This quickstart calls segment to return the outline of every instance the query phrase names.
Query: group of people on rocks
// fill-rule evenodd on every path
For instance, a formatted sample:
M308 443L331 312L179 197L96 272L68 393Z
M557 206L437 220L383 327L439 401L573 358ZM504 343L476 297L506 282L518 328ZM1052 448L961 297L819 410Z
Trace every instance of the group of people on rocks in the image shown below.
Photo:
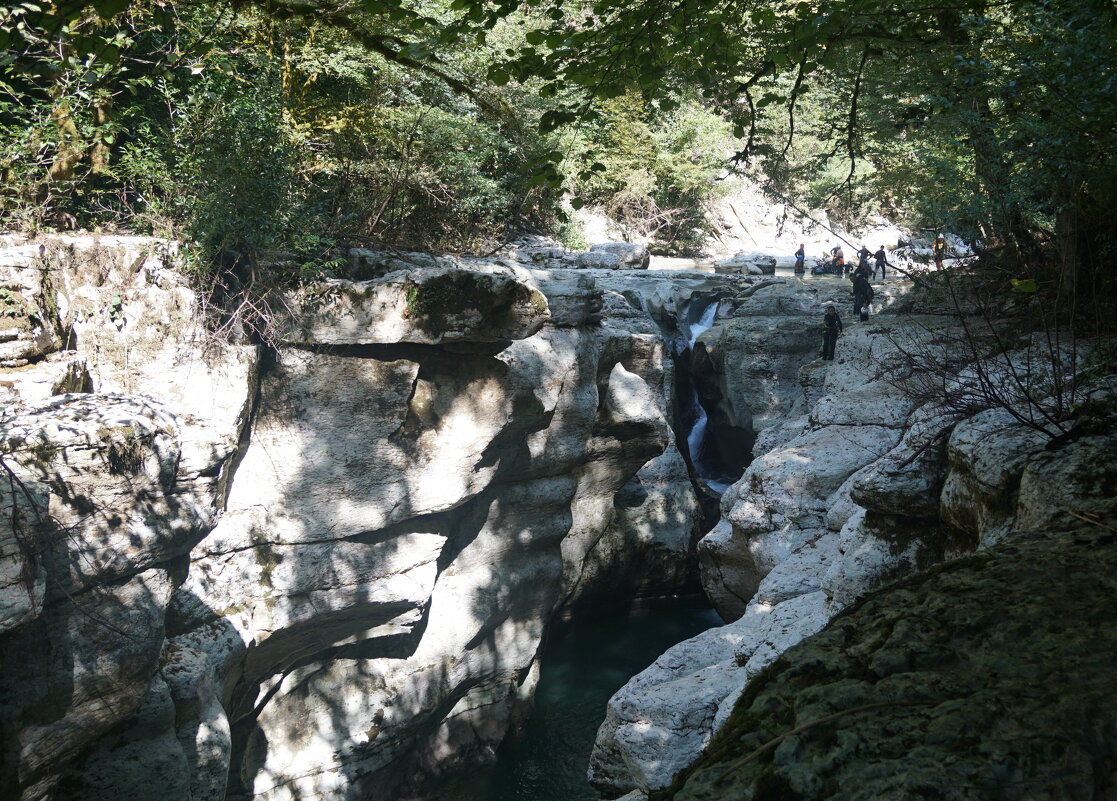
M863 244L858 253L858 265L851 270L845 260L843 248L838 244L829 251L834 263L842 267L842 275L850 278L852 284L853 312L863 322L868 320L872 301L875 294L869 279L875 280L878 270L883 281L887 279L887 254L883 245L873 254ZM843 324L836 308L832 304L827 307L822 324L823 343L822 356L823 360L833 360L837 338L843 330ZM936 269L942 270L946 251L945 237L940 233L933 244L932 253ZM801 244L795 254L795 272L803 272L805 257L805 246ZM870 257L874 259L874 264L870 266Z
M843 266L842 275L850 278L852 284L851 293L853 297L853 312L862 321L867 321L869 317L870 307L875 294L869 279L875 279L878 271L883 281L887 278L887 253L882 245L875 254L863 245L858 254L858 265L851 269L845 262L843 249L839 243L830 251L835 263ZM827 309L822 322L823 341L822 358L826 360L833 360L837 338L843 330L843 324L836 308L831 304ZM804 254L804 246L801 244L796 256L798 267ZM870 257L874 258L875 264L870 265Z
M853 313L863 322L868 321L869 317L871 304L875 293L869 281L869 272L867 268L862 269L862 264L852 274ZM833 360L837 338L843 329L842 321L836 308L832 304L827 307L822 323L823 341L822 359L827 360Z

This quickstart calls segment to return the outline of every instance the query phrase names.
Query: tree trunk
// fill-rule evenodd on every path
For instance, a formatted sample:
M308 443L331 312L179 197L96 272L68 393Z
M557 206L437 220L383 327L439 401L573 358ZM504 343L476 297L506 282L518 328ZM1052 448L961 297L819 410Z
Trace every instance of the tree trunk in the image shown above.
M1024 243L1030 240L1023 216L1013 195L1010 170L1003 147L996 133L988 83L982 67L982 44L964 26L957 10L940 10L936 14L941 34L948 44L954 46L962 59L954 84L954 91L959 105L968 106L971 112L966 116L965 132L974 155L974 167L979 191L986 199L986 218L980 227L988 234L987 249L1007 250L1006 257L1019 263L1023 258ZM984 6L979 3L970 9L976 16L984 12Z

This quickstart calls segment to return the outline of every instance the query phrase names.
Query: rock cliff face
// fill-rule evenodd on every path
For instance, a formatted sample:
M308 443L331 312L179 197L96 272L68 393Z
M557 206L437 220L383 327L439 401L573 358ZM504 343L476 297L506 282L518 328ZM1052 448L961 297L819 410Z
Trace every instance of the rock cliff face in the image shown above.
M557 609L580 601L679 591L693 580L698 505L672 430L673 364L663 326L698 293L736 294L751 279L695 276L675 282L652 274L537 269L535 262L366 261L375 281L328 281L282 298L275 329L286 344L277 351L209 340L197 320L195 293L169 268L174 253L154 239L7 241L0 266L28 304L8 364L22 365L3 376L1 503L11 524L0 537L0 783L11 798L342 799L422 792L424 780L490 755L531 703L544 627ZM625 265L642 254L599 252Z
M609 794L657 792L693 763L719 728L769 730L790 698L773 675L798 688L808 672L830 694L847 668L896 681L912 663L946 687L965 665L925 664L935 614L901 613L865 596L893 580L977 548L1005 549L990 577L1031 560L1026 587L1037 585L1047 556L1070 577L1084 564L1074 549L1108 547L1095 536L1115 510L1112 386L1100 381L1079 426L1056 442L1001 409L963 417L912 400L910 361L897 345L914 328L932 339L951 332L949 315L884 314L848 327L833 364L816 359L822 305L849 302L844 283L644 272L639 252L600 250L570 270L568 255L543 252L493 261L355 253L355 268L370 280L332 280L272 298L279 349L213 341L197 320L198 297L171 268L174 248L155 240L4 241L0 275L13 303L0 383L0 506L8 522L0 533L0 793L15 799L267 799L423 798L439 775L486 759L530 707L546 625L560 610L690 587L700 560L703 585L728 624L670 649L612 699L594 751L590 778ZM689 372L727 459L752 463L721 499L722 521L695 546L702 514L675 432L677 360L699 306L720 300L718 322L700 338ZM804 795L847 773L848 759L828 753L817 776L789 769L755 778ZM891 644L820 632L839 614L894 633L916 620L924 628ZM1041 625L1027 609L1006 627L957 624L973 642ZM887 597L933 611L948 601L929 581ZM981 726L1007 685L966 685L994 700L956 718ZM818 642L836 660L818 672L790 666ZM1095 725L1093 696L1070 704L1081 732ZM858 686L849 704L913 699ZM1078 761L1104 738L1078 740L1055 756ZM837 710L806 700L794 722ZM780 765L798 760L797 741L774 750ZM1041 718L1013 721L1010 741ZM1025 685L1052 665L1032 660ZM1003 591L997 581L980 585L989 599ZM732 713L743 692L751 718ZM887 308L903 287L877 295ZM871 747L850 739L848 755Z
M829 798L870 799L920 797L971 799L1108 798L1117 786L1117 770L1111 757L1117 745L1113 724L1117 711L1113 663L1117 656L1117 630L1111 613L1117 592L1117 540L1109 530L1075 521L1074 527L1015 530L997 548L918 575L849 607L825 632L790 651L748 690L710 750L664 799L694 799Z
M1117 466L1112 454L1113 402L1103 381L1083 407L1095 410L1069 448L1047 449L1051 435L1021 422L1006 409L993 409L968 417L913 401L911 364L898 346L913 329L929 340L949 334L955 320L949 316L883 314L846 328L833 363L814 359L817 333L808 330L804 315L818 304L810 289L793 284L756 289L759 300L705 335L718 402L759 431L756 458L742 477L722 498L723 520L699 543L703 585L728 624L673 647L613 696L589 767L591 781L608 794L650 794L669 786L675 774L693 762L728 719L744 689L781 654L826 627L834 616L881 585L964 553L1013 539L1008 532L1060 530L1084 516L1112 520ZM784 357L764 352L761 368L747 362L753 343L770 334L783 337ZM735 798L734 792L707 794L705 789L680 797ZM740 797L769 797L756 786ZM779 318L755 312L780 308ZM725 742L741 738L741 724Z

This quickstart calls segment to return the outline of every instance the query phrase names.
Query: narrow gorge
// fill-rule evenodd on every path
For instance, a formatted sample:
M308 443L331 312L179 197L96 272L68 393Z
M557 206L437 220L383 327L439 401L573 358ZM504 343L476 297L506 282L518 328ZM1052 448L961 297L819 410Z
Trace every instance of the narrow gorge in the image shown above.
M1036 565L1087 540L1108 565L1117 492L1113 439L1117 389L1103 353L1067 352L1067 371L1085 378L1070 434L1059 439L1004 407L960 412L920 397L918 352L957 362L952 380L965 387L971 366L955 351L960 311L941 285L881 284L871 321L847 325L834 363L818 359L824 305L848 309L848 283L753 274L650 270L642 247L601 245L581 255L526 245L486 259L352 249L344 274L268 296L267 326L275 347L212 335L170 242L108 237L5 238L0 273L20 308L0 345L4 529L0 534L0 783L3 799L290 801L449 799L439 789L495 754L530 718L544 648L553 626L645 599L704 593L725 623L671 647L609 700L586 770L604 798L827 798L823 774L843 771L861 741L797 762L810 737L788 739L758 760L752 789L717 790L736 743L869 703L895 704L909 727L979 719L1028 682L951 694L935 676L887 692L888 679L971 659L992 680L1012 671L981 652L980 625L961 655L949 631L910 633L902 622L943 601L946 583L920 594L928 574L989 584L980 606L995 610L1001 559ZM1101 656L1117 656L1113 617L1098 613L1056 686L1076 734L1047 751L1006 738L1012 780L1028 781L1027 766L1085 759L1101 798L1115 787L1113 707ZM1038 611L1021 622L992 611L988 626L1017 626L1021 642L1058 656L1062 633ZM1114 600L1112 579L1082 577L1099 607ZM1040 575L1030 575L1016 602L1047 603ZM842 668L836 647L866 661L871 646L880 659ZM813 685L841 685L824 703L810 700ZM1017 342L1008 359L1026 359L1041 342ZM1062 374L1037 377L1034 387L1056 388ZM913 723L911 709L935 702L934 712ZM842 624L876 609L881 622Z

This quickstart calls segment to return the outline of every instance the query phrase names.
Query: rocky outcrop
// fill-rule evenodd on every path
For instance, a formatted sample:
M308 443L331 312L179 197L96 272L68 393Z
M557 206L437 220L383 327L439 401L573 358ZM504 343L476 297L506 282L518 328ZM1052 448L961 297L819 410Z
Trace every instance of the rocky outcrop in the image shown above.
M774 275L776 266L776 257L763 253L739 253L729 258L720 260L714 262L715 270L719 273L755 275Z
M771 425L766 449L722 499L723 520L699 543L703 583L722 614L735 622L677 646L613 697L591 761L590 778L607 793L654 792L670 785L672 772L697 758L756 673L746 668L759 652L773 658L879 586L1007 537L1008 532L1066 526L1071 519L1106 519L1115 511L1110 497L1117 470L1105 443L1113 423L1099 409L1115 407L1104 384L1083 405L1093 411L1065 437L1074 443L1052 450L1052 434L1023 423L1005 410L991 410L963 420L932 405L919 406L904 388L912 378L910 361L898 347L910 325L934 338L954 324L950 318L882 315L846 329L834 364L806 361L798 367L798 388L788 389L777 377L794 372L791 364L767 371L792 420ZM775 634L755 629L755 620L792 620ZM734 334L723 328L708 335L719 346ZM716 643L738 636L733 655ZM677 710L706 710L687 718Z
M921 796L993 799L1105 797L1117 780L1110 755L1117 746L1112 722L1117 712L1113 662L1117 655L1117 632L1111 612L1117 592L1117 548L1111 531L1088 525L1065 527L1009 531L996 549L911 578L852 606L824 632L785 654L750 688L705 756L664 798L717 800L766 797L879 799Z
M525 338L539 331L549 318L546 298L537 290L508 276L453 268L427 267L393 272L374 282L336 279L321 281L286 299L284 305L291 313L283 316L282 341L295 344L342 345L392 344L406 342L433 344L452 342L496 342Z
M78 239L16 247L54 287L56 346L71 349L4 375L11 403L0 422L4 462L19 479L2 499L16 524L0 542L0 649L4 678L3 783L22 799L258 796L263 799L387 797L487 757L530 705L545 624L560 606L681 590L693 581L697 502L670 426L674 366L661 323L696 295L740 281L697 276L682 289L645 272L630 273L636 286L596 283L617 272L548 270L530 262L352 255L371 280L330 280L270 302L286 346L262 358L256 346L214 342L198 324L196 295L169 267L172 250L153 241ZM44 675L41 691L27 692L21 661ZM616 248L598 252L629 263L640 254ZM84 394L50 395L67 387Z
M212 527L216 518L221 467L236 443L211 440L206 431L154 401L135 396L72 394L21 409L0 419L0 440L9 494L20 514L12 530L18 547L4 554L16 579L0 589L7 631L0 654L0 707L5 723L1 743L5 785L20 788L26 798L48 797L60 779L60 767L84 753L143 707L164 650L165 618L185 555Z

